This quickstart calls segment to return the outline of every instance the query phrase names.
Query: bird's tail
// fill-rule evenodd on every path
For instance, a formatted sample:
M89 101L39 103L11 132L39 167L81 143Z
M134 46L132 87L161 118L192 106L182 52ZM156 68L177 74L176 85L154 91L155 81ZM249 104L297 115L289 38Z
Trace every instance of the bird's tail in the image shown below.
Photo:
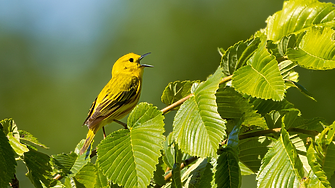
M81 155L86 152L86 151L92 142L95 135L95 132L93 130L89 129L85 142L79 153Z

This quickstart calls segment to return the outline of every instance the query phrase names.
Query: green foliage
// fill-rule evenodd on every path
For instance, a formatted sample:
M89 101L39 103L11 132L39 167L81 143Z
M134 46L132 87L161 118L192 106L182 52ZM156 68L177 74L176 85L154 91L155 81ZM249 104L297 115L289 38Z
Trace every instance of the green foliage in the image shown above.
M164 126L162 113L155 107L146 103L141 103L133 110L128 119L127 126L128 124L128 129L116 131L111 134L98 145L98 154L97 163L101 168L102 172L114 183L126 187L144 187L148 185L153 174L160 155L160 151L163 147L164 136L162 135L164 131L163 124Z
M174 130L173 132L175 141L179 144L181 150L193 156L205 157L208 156L216 156L216 151L219 147L218 143L225 137L225 123L217 112L217 108L215 96L215 93L223 76L222 70L220 67L216 72L205 81L198 85L193 93L195 95L182 104L175 117L173 124Z
M15 172L16 160L22 160L28 169L27 175L35 187L92 187L96 188L123 187L240 187L244 175L257 174L258 187L331 187L329 179L334 175L335 167L334 159L335 155L335 123L328 125L320 117L304 118L300 111L284 97L289 88L296 89L306 96L316 101L304 86L299 83L299 74L294 70L297 66L314 70L335 69L334 31L335 25L335 9L332 3L321 3L315 0L291 0L284 2L283 9L268 18L266 28L260 30L247 40L238 42L226 50L219 48L221 59L218 69L204 81L176 81L168 84L161 97L162 102L171 106L160 111L153 104L143 103L138 104L128 117L126 129L115 130L99 143L97 149L91 148L87 154L79 155L79 151L85 140L80 141L73 151L49 156L31 145L48 148L28 132L18 128L12 119L0 120L0 187L5 187L16 181ZM173 130L164 136L164 114L171 110L177 110L172 126Z

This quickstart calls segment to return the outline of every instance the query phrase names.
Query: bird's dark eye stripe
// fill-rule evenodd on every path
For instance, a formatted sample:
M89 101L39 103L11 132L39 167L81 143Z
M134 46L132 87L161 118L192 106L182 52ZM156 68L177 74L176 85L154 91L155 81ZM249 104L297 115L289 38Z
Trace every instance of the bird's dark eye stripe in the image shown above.
M132 58L130 58L129 61L132 62L135 60Z

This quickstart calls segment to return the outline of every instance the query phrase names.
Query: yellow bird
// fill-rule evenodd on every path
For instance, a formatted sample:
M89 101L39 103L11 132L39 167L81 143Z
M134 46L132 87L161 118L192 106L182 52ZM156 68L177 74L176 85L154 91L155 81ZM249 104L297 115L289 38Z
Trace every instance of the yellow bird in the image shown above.
M80 151L80 156L84 153L90 145L97 131L107 124L108 124L114 121L117 121L127 115L135 107L139 100L140 96L142 81L143 71L145 67L153 67L150 65L140 64L140 62L144 57L151 53L147 53L141 56L133 53L130 53L123 56L116 61L113 66L112 71L112 78L102 90L91 106L88 116L85 121L84 125L88 126L89 130L86 139L85 143Z

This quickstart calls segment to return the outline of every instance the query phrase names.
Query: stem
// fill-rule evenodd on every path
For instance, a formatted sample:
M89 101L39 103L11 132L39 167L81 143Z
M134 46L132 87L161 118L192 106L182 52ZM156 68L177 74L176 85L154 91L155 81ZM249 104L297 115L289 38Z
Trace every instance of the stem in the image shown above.
M192 93L183 98L177 101L166 107L161 110L163 114L165 114L173 109L178 106L185 102L186 100L195 95ZM222 84L227 82L231 80L233 76L234 75L230 75L230 76L225 77L221 80L219 84Z
M164 114L170 111L174 108L180 105L186 101L188 99L193 96L195 95L192 93L183 98L168 106L161 110L163 114Z

